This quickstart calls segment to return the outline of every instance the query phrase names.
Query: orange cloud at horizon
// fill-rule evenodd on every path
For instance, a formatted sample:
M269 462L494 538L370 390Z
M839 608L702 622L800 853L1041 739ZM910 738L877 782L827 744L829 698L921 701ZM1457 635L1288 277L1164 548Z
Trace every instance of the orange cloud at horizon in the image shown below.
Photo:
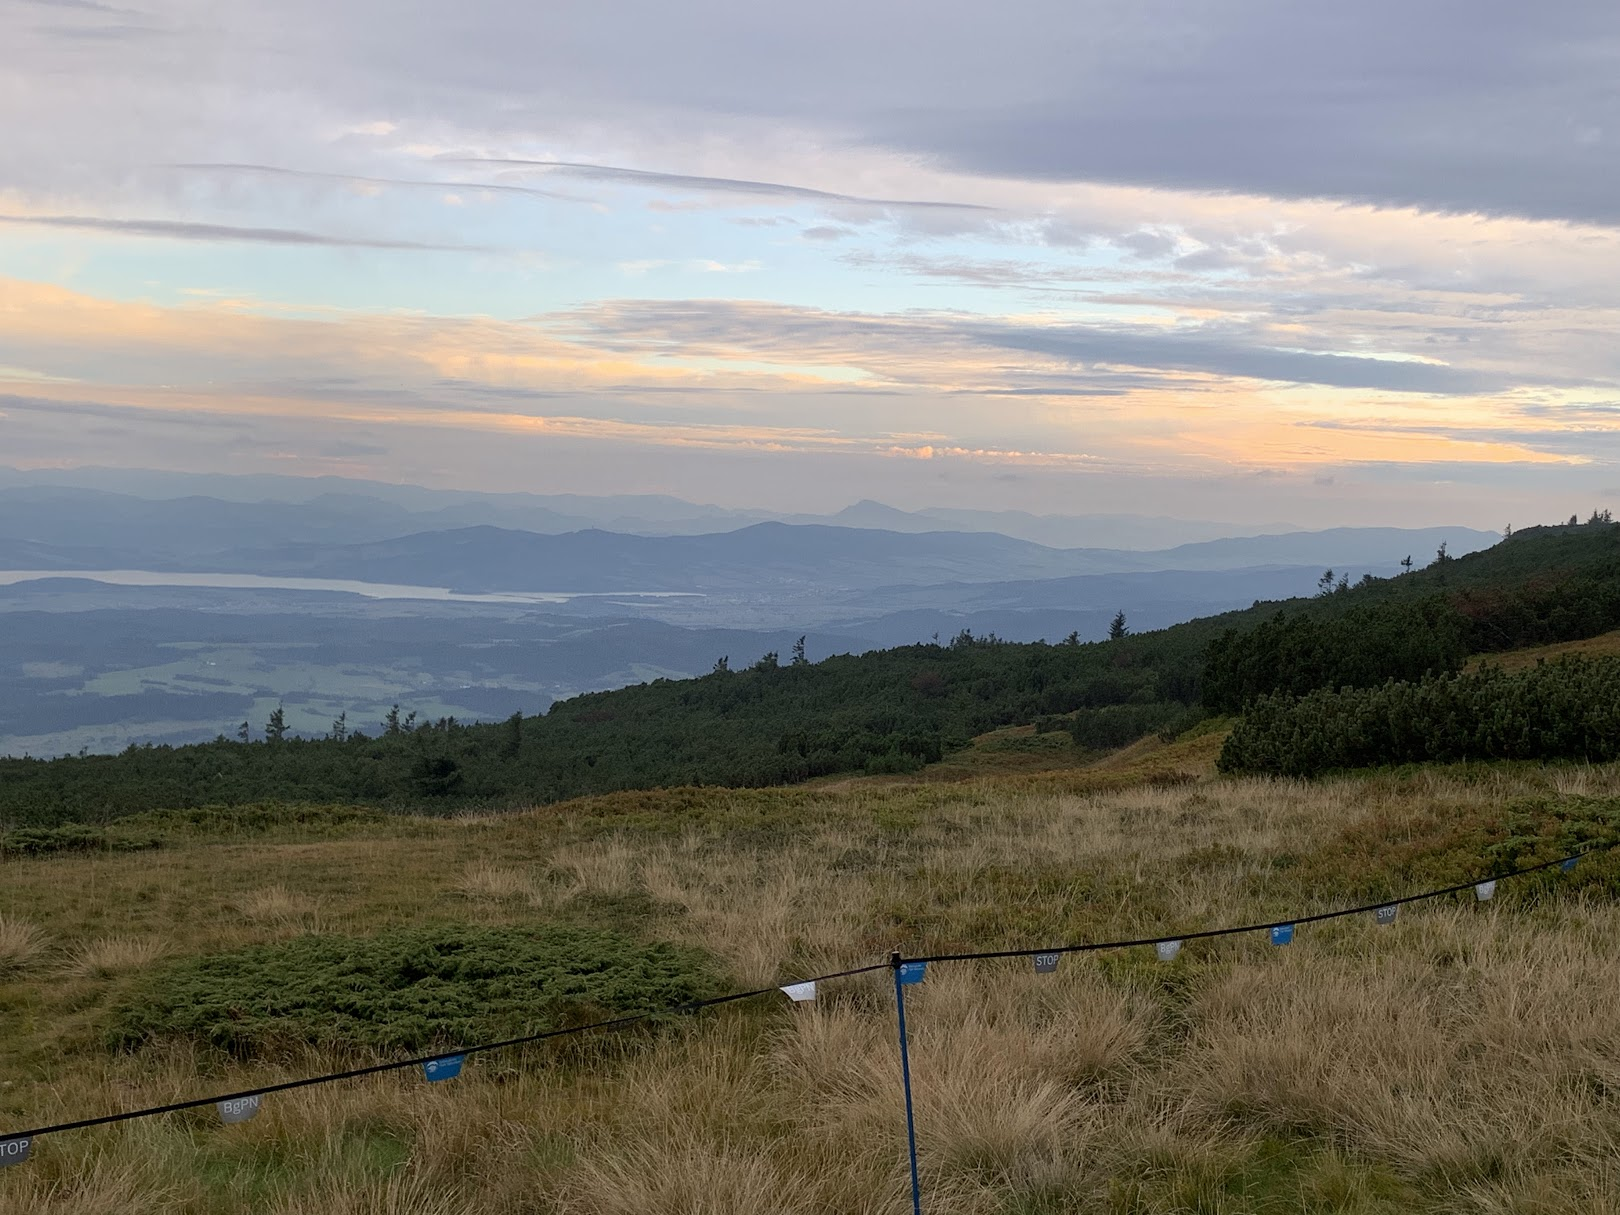
M345 312L290 316L233 301L200 300L177 306L96 298L59 286L0 277L0 381L43 401L93 400L139 417L248 417L472 430L493 434L540 434L657 446L841 452L1017 464L1248 468L1368 462L1579 463L1582 457L1538 450L1513 433L1514 398L1494 397L1432 399L1382 391L1292 388L1204 372L1133 369L1116 395L1078 396L1042 388L1075 372L1061 358L980 347L947 326L902 318L739 306L735 324L713 323L699 336L650 329L605 331L579 312L527 321ZM767 315L778 323L768 332L741 322Z

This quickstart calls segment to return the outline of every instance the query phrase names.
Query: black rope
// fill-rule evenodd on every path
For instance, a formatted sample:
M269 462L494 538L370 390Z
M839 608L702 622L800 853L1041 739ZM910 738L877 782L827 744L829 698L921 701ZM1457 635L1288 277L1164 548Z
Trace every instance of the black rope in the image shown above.
M561 1029L544 1031L512 1038L261 1086L256 1088L72 1121L21 1131L0 1134L0 1142L112 1124L237 1100L410 1068L435 1061L488 1052L598 1030L621 1027L670 1013L689 1014L711 1007L773 993L793 984L784 984L669 1006L663 1009L629 1015ZM839 971L798 982L817 983L888 969L888 962Z
M1384 908L1422 901L1470 890L1483 883L1516 877L1548 869L1590 854L1620 846L1620 839L1595 845L1556 859L1434 890L1333 911L1268 922L1136 939L1063 945L1040 948L943 954L907 957L907 961L930 963L1028 957L1045 954L1093 952L1244 934L1365 914Z
M410 1068L439 1060L477 1054L599 1030L623 1027L669 1013L692 1014L707 1008L766 995L797 984L820 983L892 968L901 955L895 954L890 961L839 971L792 983L754 989L567 1028L539 1032L498 1041L261 1086L255 1088L0 1134L1 1142L118 1123L237 1100ZM1093 952L1244 934L1347 917L1462 892L1483 883L1536 873L1620 845L1620 839L1594 845L1560 858L1435 890L1353 907L1283 920L1146 938L1062 945L1042 948L939 954L904 958L905 962L936 963L1030 957L1042 954Z

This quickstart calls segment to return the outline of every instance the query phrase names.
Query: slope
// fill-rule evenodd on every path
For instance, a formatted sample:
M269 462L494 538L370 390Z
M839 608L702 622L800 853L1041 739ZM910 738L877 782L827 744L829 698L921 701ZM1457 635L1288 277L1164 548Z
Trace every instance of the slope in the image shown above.
M652 1003L675 957L730 992L908 955L1133 939L1292 918L1390 899L1557 856L1568 838L1612 839L1620 791L1613 772L1513 773L1478 782L1457 771L1320 785L1120 772L930 785L620 794L512 816L390 817L352 806L156 814L125 828L140 852L70 851L5 859L0 937L0 1133L401 1058L386 1042L429 1040L441 1051L552 976L494 987L512 961L567 948L584 977L641 975L602 997L610 1010ZM1263 1215L1454 1215L1459 1211L1608 1212L1620 1187L1607 1071L1620 1049L1614 1007L1620 866L1610 854L1577 869L1504 883L1487 905L1465 895L1402 907L1389 927L1367 917L1301 926L1286 949L1252 935L1188 942L1170 963L1141 948L1065 956L1055 973L1037 974L1027 958L931 966L906 995L919 1150L932 1215L1221 1211ZM0 1215L207 1215L239 1211L326 1215L565 1210L583 1215L768 1211L782 1215L906 1210L906 1134L889 974L826 982L807 1006L775 994L625 1030L469 1057L458 1079L428 1085L417 1069L266 1096L254 1120L224 1126L210 1109L39 1137L30 1160L0 1172ZM327 1008L288 1007L315 979L331 984ZM347 959L328 979L294 969L313 955ZM541 1003L532 1024L553 1025L564 1014ZM176 990L200 997L175 1016Z
M0 818L42 822L112 817L166 805L344 798L393 807L505 806L616 790L687 784L759 787L842 773L902 772L921 768L999 725L1065 726L1087 745L1117 745L1148 730L1183 729L1199 715L1201 702L1223 711L1242 710L1251 698L1286 688L1363 686L1459 669L1483 636L1525 645L1592 636L1620 625L1620 526L1524 532L1486 552L1437 562L1428 569L1289 604L1268 604L1104 643L1020 645L973 637L782 666L774 654L743 670L718 669L699 680L664 680L560 701L543 716L472 728L445 720L384 737L138 749L125 754L44 761L0 761Z

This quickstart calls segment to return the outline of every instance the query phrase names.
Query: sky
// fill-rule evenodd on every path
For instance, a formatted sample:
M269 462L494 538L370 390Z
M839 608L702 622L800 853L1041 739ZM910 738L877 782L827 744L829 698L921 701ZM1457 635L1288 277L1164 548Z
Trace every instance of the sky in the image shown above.
M1522 526L1620 502L1620 10L1611 0L1366 0L1351 6L1280 0L825 0L821 3L312 0L4 0L0 29L0 465L345 475L450 488L585 493L661 492L720 505L823 512L853 501L1291 523Z

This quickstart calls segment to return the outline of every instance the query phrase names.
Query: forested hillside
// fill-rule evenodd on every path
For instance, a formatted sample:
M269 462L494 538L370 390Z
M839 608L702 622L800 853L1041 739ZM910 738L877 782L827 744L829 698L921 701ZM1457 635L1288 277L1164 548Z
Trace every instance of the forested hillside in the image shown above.
M20 822L45 823L113 817L146 809L262 800L311 801L347 800L388 805L461 806L543 802L595 792L685 784L771 785L834 773L913 771L988 729L1090 706L1196 700L1196 655L1204 637L1196 630L1170 630L1103 644L1018 645L960 635L954 641L781 665L774 654L740 670L722 669L696 680L665 680L558 702L547 714L488 725L394 723L369 737L362 731L343 738L132 748L119 755L0 761L0 814Z
M1261 695L1301 695L1318 688L1371 687L1390 679L1406 680L1459 671L1470 654L1499 652L1589 637L1620 625L1620 527L1605 522L1558 529L1536 529L1510 537L1488 552L1456 560L1440 555L1429 568L1393 579L1371 580L1354 588L1326 589L1319 598L1286 607L1253 626L1247 620L1223 633L1206 651L1202 688L1204 703L1216 711L1238 713Z
M335 723L332 738L132 748L120 755L0 761L0 822L41 825L107 819L145 810L274 800L298 802L345 800L391 807L451 808L542 803L590 793L685 784L763 786L834 774L914 771L993 727L1026 723L1067 728L1084 747L1114 747L1149 730L1181 730L1203 710L1240 715L1262 704L1261 719L1281 723L1303 697L1453 676L1471 653L1578 639L1620 626L1620 526L1596 518L1586 525L1526 530L1485 551L1455 559L1441 552L1423 569L1349 586L1325 574L1320 595L1098 643L1012 644L963 634L952 640L807 663L770 654L750 664L721 662L703 679L655 682L561 701L542 716L469 727L448 719L418 725L408 713L381 725ZM1345 751L1345 762L1390 762L1404 756L1376 746ZM1228 766L1294 770L1234 750Z

